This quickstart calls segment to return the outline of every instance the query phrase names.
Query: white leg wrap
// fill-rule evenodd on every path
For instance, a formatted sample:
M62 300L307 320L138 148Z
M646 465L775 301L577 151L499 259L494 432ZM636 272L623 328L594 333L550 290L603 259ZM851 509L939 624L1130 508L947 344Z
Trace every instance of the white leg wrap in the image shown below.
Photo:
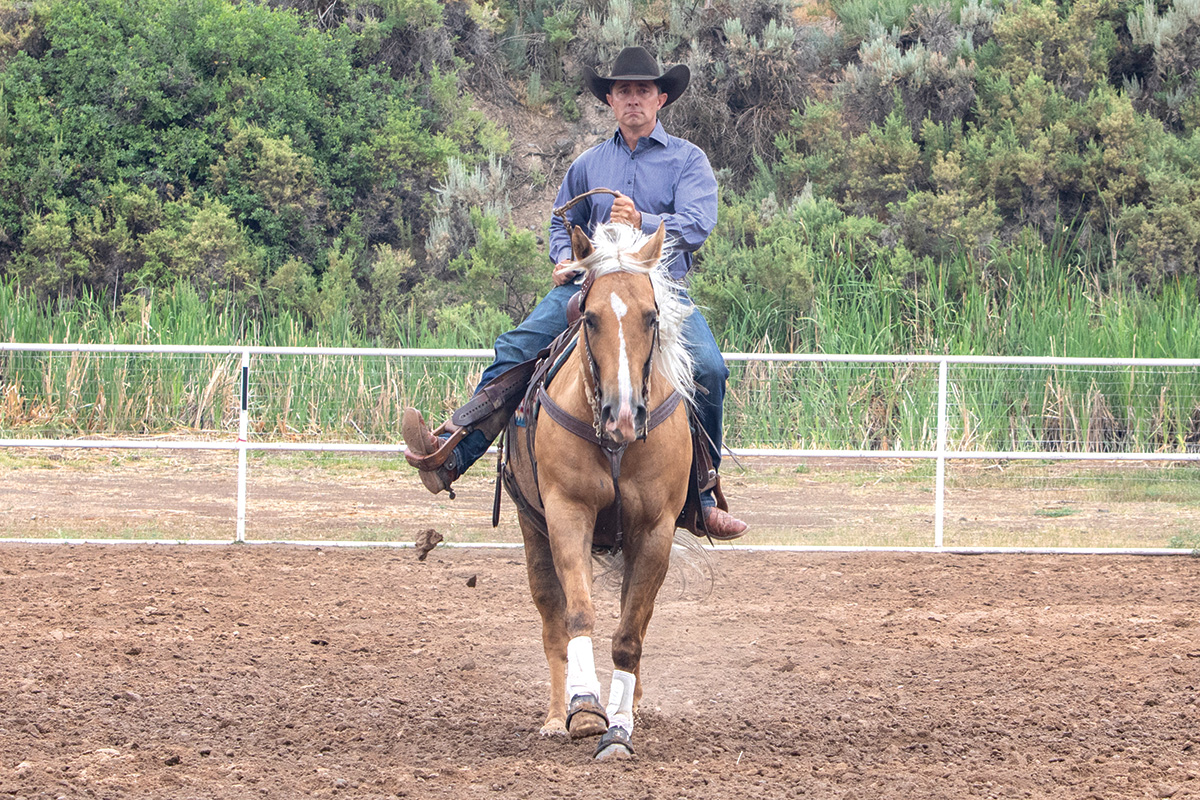
M568 699L580 694L591 694L600 699L600 684L595 670L592 640L587 636L580 636L569 640L567 648L568 663L567 668L567 691Z
M619 670L614 670L610 691L610 696L606 710L610 726L620 726L627 732L631 733L634 725L633 714L633 706L636 683L636 678L634 674Z

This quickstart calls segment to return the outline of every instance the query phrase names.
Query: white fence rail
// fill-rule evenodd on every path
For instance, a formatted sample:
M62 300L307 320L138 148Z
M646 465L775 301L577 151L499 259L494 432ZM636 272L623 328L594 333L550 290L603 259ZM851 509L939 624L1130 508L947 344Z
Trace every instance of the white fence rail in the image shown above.
M847 432L842 440L859 438L861 447L814 444L803 431L788 429L769 447L735 446L734 455L813 458L925 459L935 461L933 546L922 548L847 547L834 549L907 549L961 552L1006 551L1182 553L1181 548L947 548L944 543L946 464L952 460L1200 461L1200 360L968 356L903 356L729 353L724 357L735 373L731 381L745 388L740 421L727 438L745 445L745 438L772 439L772 432L752 432L754 411L807 402L804 368L836 385L835 367L869 366L876 372L855 374L817 403L830 404L829 396L863 404L861 431ZM251 451L403 452L403 446L393 441L374 441L348 416L361 441L274 441L252 430L252 399L256 397L255 365L268 359L373 359L446 363L461 359L487 362L492 350L320 348L0 343L0 391L11 405L20 405L20 381L5 372L5 365L24 353L47 359L69 357L67 391L72 369L79 384L79 357L224 357L238 360L237 382L226 387L236 403L236 436L227 424L222 438L135 439L108 434L64 437L34 436L0 438L4 448L84 448L237 451L238 462L235 542L246 541L247 453ZM1019 370L1026 384L1036 385L1046 375L1040 410L1029 412L1030 395L1003 388L1003 379L949 381L951 369L965 371L982 369ZM973 388L978 395L990 392L1012 420L1009 434L974 430L972 420L978 410L966 396ZM100 387L91 409L103 419L108 396L123 387ZM210 400L224 370L218 363L204 393ZM1119 395L1125 405L1114 416L1111 397ZM25 431L29 426L4 424L8 432ZM45 391L51 392L50 367L45 367ZM1008 448L994 446L1001 436L1008 436ZM205 405L198 403L197 423L205 416ZM277 380L262 391L279 392ZM1063 438L1067 428L1074 428L1075 439ZM757 390L756 382L776 389ZM288 377L289 403L294 386ZM793 370L781 379L779 369Z

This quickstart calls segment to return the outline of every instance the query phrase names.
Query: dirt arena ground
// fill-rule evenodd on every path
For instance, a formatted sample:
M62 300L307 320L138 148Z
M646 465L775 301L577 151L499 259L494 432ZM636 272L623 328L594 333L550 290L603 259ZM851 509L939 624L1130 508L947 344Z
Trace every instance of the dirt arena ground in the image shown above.
M954 462L948 470L945 527L946 546L1166 548L1175 539L1200 545L1200 472L1193 465L1112 463L1101 465ZM145 454L138 451L42 450L0 451L0 538L233 540L236 531L237 455L199 451ZM419 530L434 526L451 542L521 542L514 508L505 498L499 530L491 527L494 463L490 458L457 482L458 499L429 495L401 458L301 454L252 456L248 470L246 538L259 541L302 540L412 541ZM731 463L723 474L732 508L752 525L750 544L928 546L934 544L934 464L877 460L742 458L742 469Z
M412 549L253 545L5 545L0 551L0 798L484 798L942 798L983 797L1126 798L1200 797L1200 560L1186 557L842 554L721 552L712 557L717 580L706 594L671 582L652 622L644 663L645 695L631 761L593 762L593 743L539 737L547 685L539 633L519 550L435 549L423 563ZM597 660L604 665L616 604L613 593L600 593Z

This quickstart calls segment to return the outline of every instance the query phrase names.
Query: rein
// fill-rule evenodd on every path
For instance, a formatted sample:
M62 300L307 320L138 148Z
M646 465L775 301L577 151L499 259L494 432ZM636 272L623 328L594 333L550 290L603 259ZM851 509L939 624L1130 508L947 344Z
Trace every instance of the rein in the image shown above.
M562 206L553 209L552 214L560 219L565 229L570 232L571 228L570 224L565 213L587 197L599 194L608 194L618 198L619 193L613 190L606 188L597 188L576 196Z

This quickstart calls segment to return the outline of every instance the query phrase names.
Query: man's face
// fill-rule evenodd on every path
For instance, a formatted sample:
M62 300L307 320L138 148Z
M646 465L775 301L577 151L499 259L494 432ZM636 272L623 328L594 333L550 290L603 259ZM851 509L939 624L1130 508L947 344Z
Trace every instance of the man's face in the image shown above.
M613 84L611 91L607 96L609 104L613 109L618 124L624 129L638 130L655 127L658 110L662 108L667 101L668 95L661 92L658 86L652 81L618 81Z

